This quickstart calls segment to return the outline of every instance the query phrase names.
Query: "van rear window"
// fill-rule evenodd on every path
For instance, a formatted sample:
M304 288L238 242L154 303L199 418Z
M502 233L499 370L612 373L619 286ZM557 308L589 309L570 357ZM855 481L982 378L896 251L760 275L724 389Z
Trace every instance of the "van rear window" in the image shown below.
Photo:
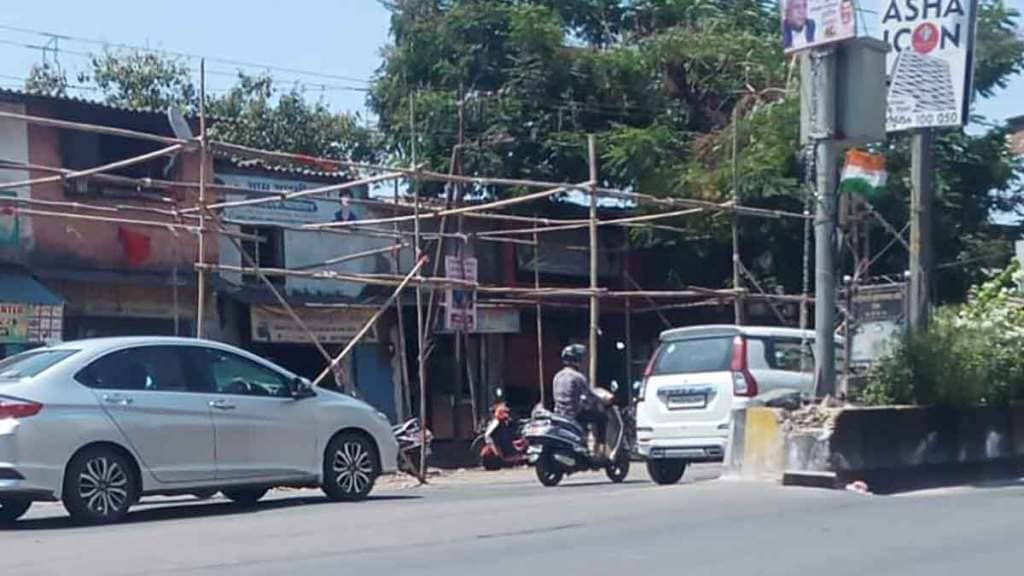
M710 372L729 370L731 360L733 344L733 336L678 340L663 343L657 352L657 357L651 374L656 375Z

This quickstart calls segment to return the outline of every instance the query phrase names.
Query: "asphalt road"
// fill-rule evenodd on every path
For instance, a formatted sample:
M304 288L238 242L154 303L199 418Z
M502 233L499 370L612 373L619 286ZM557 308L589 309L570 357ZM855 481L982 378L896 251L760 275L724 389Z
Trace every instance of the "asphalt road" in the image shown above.
M487 476L467 473L412 490L390 481L369 501L357 504L330 504L313 491L278 492L254 509L244 512L221 500L160 499L140 505L125 524L102 527L71 527L58 504L37 505L15 529L0 531L0 564L3 576L27 574L121 575L404 574L453 576L502 574L727 575L879 575L1020 574L1023 557L1017 549L1024 506L1024 484L883 497L714 479L715 468L699 467L688 472L684 485L657 487L637 473L623 485L610 485L601 474L575 476L553 490L538 486L529 470Z

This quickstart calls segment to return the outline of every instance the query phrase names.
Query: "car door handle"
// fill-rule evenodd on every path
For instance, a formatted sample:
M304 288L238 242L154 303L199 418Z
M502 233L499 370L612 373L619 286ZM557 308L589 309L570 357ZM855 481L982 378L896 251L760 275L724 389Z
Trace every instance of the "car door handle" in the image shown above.
M209 407L220 410L233 410L237 407L235 405L230 403L225 400L215 400L209 402Z
M102 397L105 403L111 404L125 406L129 405L133 403L133 398L119 394L109 394Z

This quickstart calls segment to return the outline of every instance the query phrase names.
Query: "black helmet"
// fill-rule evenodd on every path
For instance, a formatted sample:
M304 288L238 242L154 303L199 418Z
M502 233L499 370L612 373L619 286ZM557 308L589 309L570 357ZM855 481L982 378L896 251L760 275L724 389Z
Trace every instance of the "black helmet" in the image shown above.
M582 363L587 353L587 347L581 344L571 344L562 349L561 355L561 359L564 364L570 364L577 365Z

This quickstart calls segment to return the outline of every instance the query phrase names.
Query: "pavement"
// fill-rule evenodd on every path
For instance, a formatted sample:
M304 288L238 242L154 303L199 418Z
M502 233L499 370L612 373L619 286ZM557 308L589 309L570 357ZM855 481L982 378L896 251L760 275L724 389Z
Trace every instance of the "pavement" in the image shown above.
M159 498L144 500L122 525L80 528L70 524L59 504L37 504L15 528L0 531L0 560L3 576L29 574L122 575L405 574L454 576L516 574L638 574L878 575L1007 574L1020 572L1021 557L1016 548L1024 502L1024 483L1010 483L915 493L891 497L716 479L719 468L709 465L693 466L679 486L657 486L647 480L639 464L625 483L615 486L598 473L570 477L558 488L542 488L528 469L498 472L466 471L434 476L426 487L401 479L385 479L366 503L329 503L316 491L277 490L254 509L242 510L221 499Z

